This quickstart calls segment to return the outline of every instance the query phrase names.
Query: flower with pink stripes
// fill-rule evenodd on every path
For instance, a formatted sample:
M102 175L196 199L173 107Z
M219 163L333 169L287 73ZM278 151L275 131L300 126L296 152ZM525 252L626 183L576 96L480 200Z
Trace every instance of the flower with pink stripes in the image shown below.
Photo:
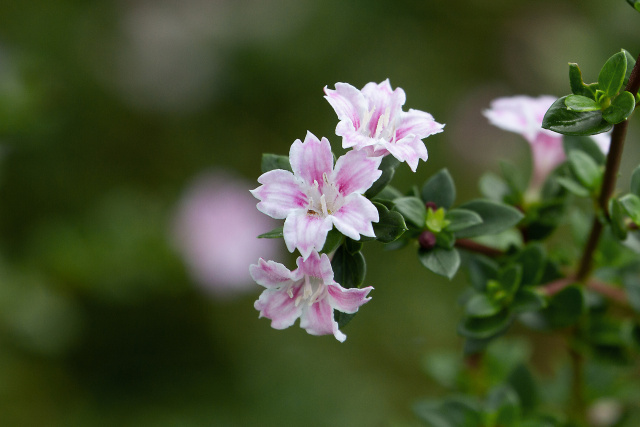
M282 169L273 170L265 173L258 178L258 183L263 184L251 192L260 201L257 205L258 210L276 219L284 219L283 236L288 249L291 253L297 248L306 260L313 250L320 251L325 243L327 234L334 226L343 234L355 240L359 240L361 235L375 238L372 222L379 222L379 214L373 203L362 195L379 177L382 172L378 169L381 159L368 157L363 152L351 151L338 158L334 167L330 144L326 137L320 140L308 131L304 143L297 139L291 146L289 158L293 173Z
M401 110L407 97L401 88L392 89L388 79L378 84L371 82L359 90L347 83L336 83L335 90L324 88L327 100L336 112L340 121L336 128L336 135L343 137L343 147L363 150L370 156L383 156L390 154L401 162L406 162L415 173L420 159L426 161L428 157L427 150L422 140L431 135L442 132L444 125L435 121L431 114L422 111L411 109L407 112Z
M373 287L345 289L334 281L334 275L329 258L326 254L320 255L313 250L306 260L301 257L297 259L297 269L290 271L282 264L272 261L266 261L260 258L258 264L250 265L250 274L257 283L266 288L254 305L260 312L260 317L271 318L271 326L276 329L286 329L294 323L300 317L300 327L313 335L322 335L333 334L341 343L347 338L339 329L333 313L333 309L346 313L355 313L359 307L371 299L367 296Z

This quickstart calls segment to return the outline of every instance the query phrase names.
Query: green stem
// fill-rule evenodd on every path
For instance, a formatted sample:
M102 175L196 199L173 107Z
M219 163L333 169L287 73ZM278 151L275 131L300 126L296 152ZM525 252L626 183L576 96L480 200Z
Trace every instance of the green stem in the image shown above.
M611 142L609 151L606 162L602 185L598 201L598 206L601 211L605 213L608 211L608 203L614 191L623 151L626 134L629 122L628 119L620 123L614 125L611 137ZM589 277L592 267L593 257L603 230L603 225L596 214L593 220L591 231L580 261L576 276L577 281L583 282ZM640 56L639 56L633 69L625 90L631 92L635 96L640 88Z

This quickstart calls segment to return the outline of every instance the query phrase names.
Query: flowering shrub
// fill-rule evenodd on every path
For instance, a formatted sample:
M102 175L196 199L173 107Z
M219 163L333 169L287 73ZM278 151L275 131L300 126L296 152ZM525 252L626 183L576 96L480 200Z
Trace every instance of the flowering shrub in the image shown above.
M443 131L444 126L426 112L411 109L404 113L405 93L401 88L392 89L389 81L366 84L361 91L346 83L336 83L334 91L325 87L325 97L340 119L335 131L348 151L334 161L329 140L308 133L304 142L295 140L288 156L264 154L259 187L252 191L260 211L276 219L285 219L283 226L259 236L265 238L284 238L288 250L300 252L296 270L290 271L284 265L261 259L249 268L255 281L266 289L254 306L280 330L300 319L300 326L315 335L333 334L340 342L346 338L340 330L369 298L370 286L365 287L364 244L377 239L391 250L411 245L420 263L431 272L451 279L464 267L470 286L459 298L463 313L456 332L464 338L464 363L450 365L445 374L433 368L434 376L458 391L455 397L421 402L415 406L416 415L432 426L580 426L602 418L604 397L615 406L599 425L617 425L640 411L630 393L588 387L586 363L608 361L630 375L637 366L640 347L640 268L638 227L640 223L640 165L633 173L628 191L615 191L628 120L639 98L640 71L635 59L624 49L605 61L596 83L584 84L578 64L569 64L570 95L559 98L519 96L495 100L484 114L494 126L521 134L532 147L533 177L524 176L522 168L503 162L500 176L488 174L479 182L484 197L457 203L455 181L446 168L436 173L420 186L404 192L391 186L395 170L405 161L414 173L420 160L428 160L423 139ZM517 323L532 330L560 336L566 343L570 368L569 383L560 399L546 401L526 360L514 358L497 373L486 367L500 359L506 350L496 351L495 339L504 335ZM568 224L575 239L548 240ZM592 223L587 236L578 225ZM606 377L609 368L593 364ZM517 239L502 239L506 232Z

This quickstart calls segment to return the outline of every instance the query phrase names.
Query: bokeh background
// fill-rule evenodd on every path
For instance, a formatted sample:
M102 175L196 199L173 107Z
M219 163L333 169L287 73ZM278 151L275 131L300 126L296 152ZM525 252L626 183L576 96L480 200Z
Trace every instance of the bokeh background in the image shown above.
M464 287L463 274L450 283L422 269L412 249L386 253L379 244L367 244L368 284L374 286L373 298L344 330L349 338L343 345L330 336L312 337L296 326L276 332L252 307L261 290L248 277L247 267L261 256L294 266L281 241L257 241L254 237L276 225L258 212L247 190L257 186L262 152L287 153L291 143L309 130L338 144L335 113L323 98L323 86L345 81L357 87L387 79L407 92L406 107L428 111L447 128L425 141L431 158L413 174L404 164L398 172L395 185L405 190L446 166L456 179L460 200L478 195L476 182L483 170L496 170L501 157L528 168L528 149L525 140L489 126L481 112L495 96L515 95L568 94L567 62L579 62L587 80L595 81L601 64L622 47L638 55L640 18L623 0L478 1L256 0L2 0L0 8L0 426L415 426L411 405L418 398L443 393L423 372L424 357L433 350L461 350L461 341L454 332L460 312L455 299ZM632 125L626 169L638 158L637 125Z

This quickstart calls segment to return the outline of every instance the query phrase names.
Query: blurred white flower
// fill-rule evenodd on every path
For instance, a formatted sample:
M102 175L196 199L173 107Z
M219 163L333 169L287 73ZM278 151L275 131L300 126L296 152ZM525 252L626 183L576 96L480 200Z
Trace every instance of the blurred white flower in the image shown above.
M269 231L276 227L277 223L257 210L255 200L249 191L252 185L227 173L214 171L201 175L188 187L179 203L174 219L172 232L174 242L182 256L189 273L196 283L216 297L224 298L253 290L258 290L249 273L249 266L261 257L268 259L277 258L284 245L281 239L257 239L258 235Z

